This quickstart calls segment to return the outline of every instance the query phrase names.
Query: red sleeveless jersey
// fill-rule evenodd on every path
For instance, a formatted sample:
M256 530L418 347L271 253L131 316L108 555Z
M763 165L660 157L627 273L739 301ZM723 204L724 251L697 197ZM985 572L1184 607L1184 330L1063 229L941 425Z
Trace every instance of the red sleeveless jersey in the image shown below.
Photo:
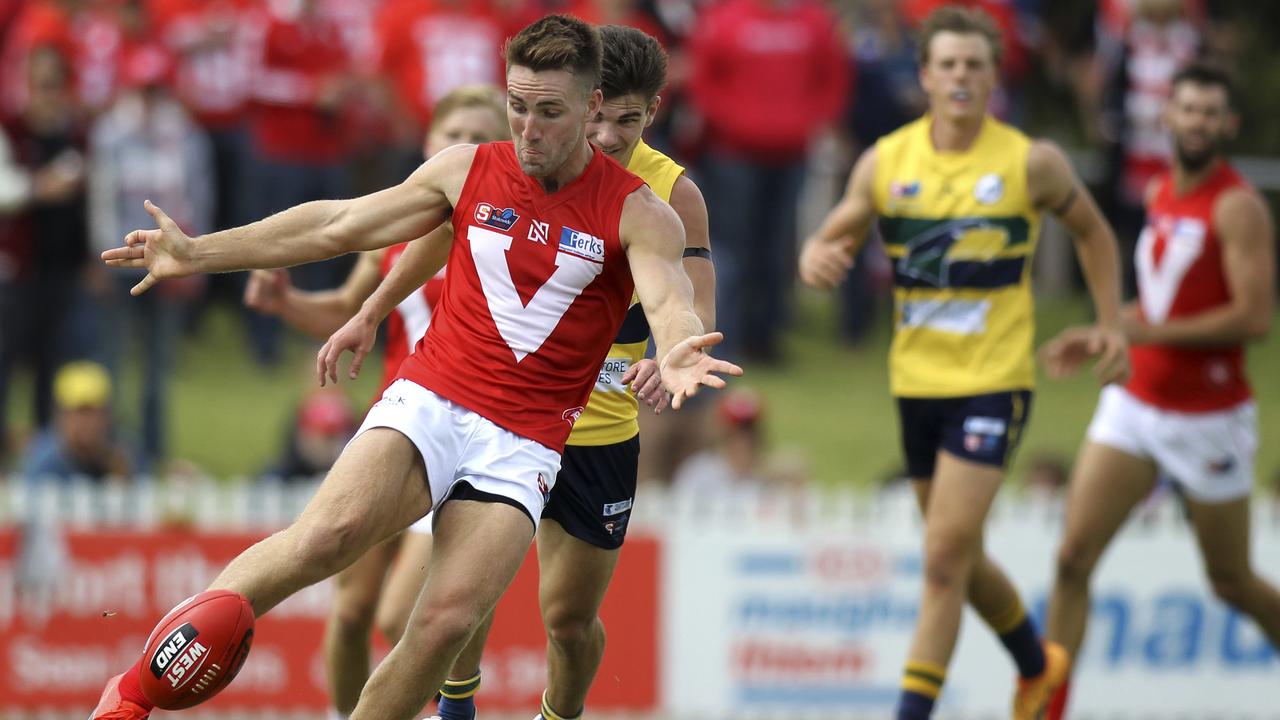
M386 342L382 383L378 396L396 379L402 363L413 351L418 342L424 335L430 322L432 312L438 302L443 285L444 268L417 291L405 298L387 317ZM380 277L385 278L409 244L402 243L387 249L383 254L380 265Z
M634 285L618 233L624 199L644 183L597 150L582 175L551 195L520 169L511 141L479 146L453 214L454 237L440 302L426 336L399 370L401 375L517 434L561 452L574 422L583 410L604 359L630 304Z
M1225 161L1206 180L1183 196L1176 193L1172 176L1168 172L1158 178L1155 192L1147 210L1147 223L1138 240L1135 259L1141 314L1146 323L1157 324L1176 318L1198 314L1230 302L1230 290L1225 276L1220 243L1213 228L1213 212L1217 199L1224 192L1247 182ZM1133 395L1152 405L1172 411L1195 413L1227 409L1252 397L1245 375L1243 346L1194 348L1157 345L1136 345L1131 348L1132 375L1127 388Z

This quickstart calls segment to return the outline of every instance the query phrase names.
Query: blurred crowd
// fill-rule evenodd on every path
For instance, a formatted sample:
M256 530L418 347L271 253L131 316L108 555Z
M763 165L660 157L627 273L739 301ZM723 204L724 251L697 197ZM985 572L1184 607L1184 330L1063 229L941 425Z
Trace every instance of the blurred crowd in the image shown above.
M176 346L212 301L239 303L245 278L237 274L164 283L143 297L128 297L138 273L105 268L95 257L134 229L154 226L142 203L150 198L192 235L242 224L307 200L346 197L397 183L420 162L422 139L437 99L462 84L503 82L503 40L544 12L569 12L596 23L632 24L659 38L671 55L671 76L649 141L686 164L707 196L718 277L718 313L730 357L756 363L785 363L780 337L792 316L794 266L804 197L832 197L859 151L923 111L912 28L943 0L131 0L1 0L0 25L0 410L5 409L16 367L26 365L34 381L33 406L17 413L21 434L0 414L0 467L103 476L150 471L171 455L166 412ZM1005 33L1003 88L992 111L1034 132L1051 126L1071 143L1096 146L1106 160L1100 195L1122 241L1136 237L1142 184L1166 162L1168 143L1156 114L1172 72L1198 54L1235 52L1230 25L1212 0L967 0L993 14ZM756 398L711 400L725 433L648 462L655 476L671 478L689 455L703 483L804 475L799 460L769 470L752 449L762 405ZM282 458L270 472L283 475L321 471L356 419L334 395L304 400ZM872 242L841 292L841 335L851 343L865 336L884 298L888 273ZM280 361L282 329L277 319L243 310L245 346L263 366ZM291 270L293 283L306 290L334 287L346 276L351 260L343 258ZM143 366L139 398L112 392L124 361ZM112 420L124 402L135 407L140 426L121 430ZM109 446L112 435L128 435L131 447Z

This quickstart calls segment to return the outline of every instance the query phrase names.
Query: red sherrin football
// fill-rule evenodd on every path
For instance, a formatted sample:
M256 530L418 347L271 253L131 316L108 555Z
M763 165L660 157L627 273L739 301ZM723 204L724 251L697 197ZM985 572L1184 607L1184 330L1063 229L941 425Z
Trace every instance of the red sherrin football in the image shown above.
M141 671L141 687L147 698L159 708L173 710L188 708L212 698L235 677L248 654L253 633L254 617L251 605L243 595L227 590L212 590L199 593L176 606L162 619L146 643Z

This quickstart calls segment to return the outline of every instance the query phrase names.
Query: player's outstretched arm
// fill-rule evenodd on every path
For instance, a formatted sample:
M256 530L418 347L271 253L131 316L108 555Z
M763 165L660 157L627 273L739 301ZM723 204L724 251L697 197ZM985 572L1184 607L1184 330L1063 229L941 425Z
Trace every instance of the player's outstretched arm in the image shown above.
M799 261L799 271L802 282L817 289L830 289L842 282L853 265L855 256L864 242L875 215L873 184L877 151L873 146L862 154L850 175L845 194L826 216L817 230L805 242Z
M679 410L685 398L696 394L700 386L723 387L725 381L714 373L742 375L741 367L709 356L705 351L724 337L719 333L704 333L703 325L694 310L692 285L681 264L685 237L683 226L674 210L655 196L646 186L629 195L624 207L620 227L621 239L628 258L638 295L653 333L663 386L672 394L672 408Z
M1157 324L1146 324L1133 312L1126 317L1125 328L1132 342L1139 344L1154 343L1194 347L1231 346L1264 338L1271 328L1276 290L1275 263L1275 229L1270 212L1264 200L1254 190L1241 187L1223 193L1214 206L1212 222L1221 245L1223 268L1230 296L1229 302L1198 314L1169 319Z
M1097 358L1093 373L1104 384L1125 381L1129 372L1127 342L1120 326L1121 293L1119 251L1114 233L1060 149L1050 142L1038 141L1032 144L1027 163L1028 192L1036 208L1049 211L1063 223L1073 238L1077 254L1094 304L1097 320L1096 325L1069 329L1047 344L1041 354L1051 376L1063 377L1074 373L1087 358Z
M444 221L464 182L474 154L474 146L456 146L436 155L399 185L355 199L307 202L248 225L194 238L187 237L163 211L148 201L144 206L157 222L156 230L136 230L125 237L125 246L105 251L101 257L109 266L147 269L149 274L132 290L135 295L145 291L161 279L208 272L281 267L320 260L355 251L379 249L425 235Z
M244 295L244 305L265 314L278 316L288 325L317 338L326 339L358 312L363 302L379 284L379 267L382 251L368 251L360 254L356 264L342 285L332 290L306 291L293 287L286 269L256 270L251 273Z
M685 230L685 248L682 261L683 268L692 285L694 310L706 333L714 329L716 316L715 303L716 276L711 256L708 213L703 195L695 183L683 174L674 184L669 203L679 218ZM663 390L656 360L646 358L632 365L622 378L622 382L630 386L640 401L650 406L658 414L669 401L669 395Z
M344 352L350 351L354 354L348 373L351 380L357 377L364 360L374 345L378 325L410 294L417 291L446 264L453 239L452 225L442 224L425 237L412 241L396 261L388 275L379 284L374 277L375 288L365 297L360 309L332 334L317 355L317 371L319 383L323 386L328 379L336 383L338 361Z

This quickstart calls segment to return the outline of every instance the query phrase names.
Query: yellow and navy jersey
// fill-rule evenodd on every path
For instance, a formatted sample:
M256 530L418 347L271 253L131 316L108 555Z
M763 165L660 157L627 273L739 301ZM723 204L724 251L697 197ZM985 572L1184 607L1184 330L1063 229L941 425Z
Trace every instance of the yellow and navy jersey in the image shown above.
M1022 132L988 117L972 147L961 153L936 152L930 138L930 117L926 115L878 141L873 190L879 228L894 269L895 333L890 353L891 394L901 397L953 397L1032 388L1034 383L1033 345L1034 303L1030 285L1031 265L1040 222L1027 188L1027 157L1032 143Z
M623 442L635 436L639 431L637 419L639 402L620 380L630 366L644 357L648 343L650 330L642 309L634 297L633 302L602 368L585 410L575 424L567 441L568 445L597 446ZM685 169L665 155L651 148L641 140L635 149L627 169L644 180L655 194L668 203L675 184Z

